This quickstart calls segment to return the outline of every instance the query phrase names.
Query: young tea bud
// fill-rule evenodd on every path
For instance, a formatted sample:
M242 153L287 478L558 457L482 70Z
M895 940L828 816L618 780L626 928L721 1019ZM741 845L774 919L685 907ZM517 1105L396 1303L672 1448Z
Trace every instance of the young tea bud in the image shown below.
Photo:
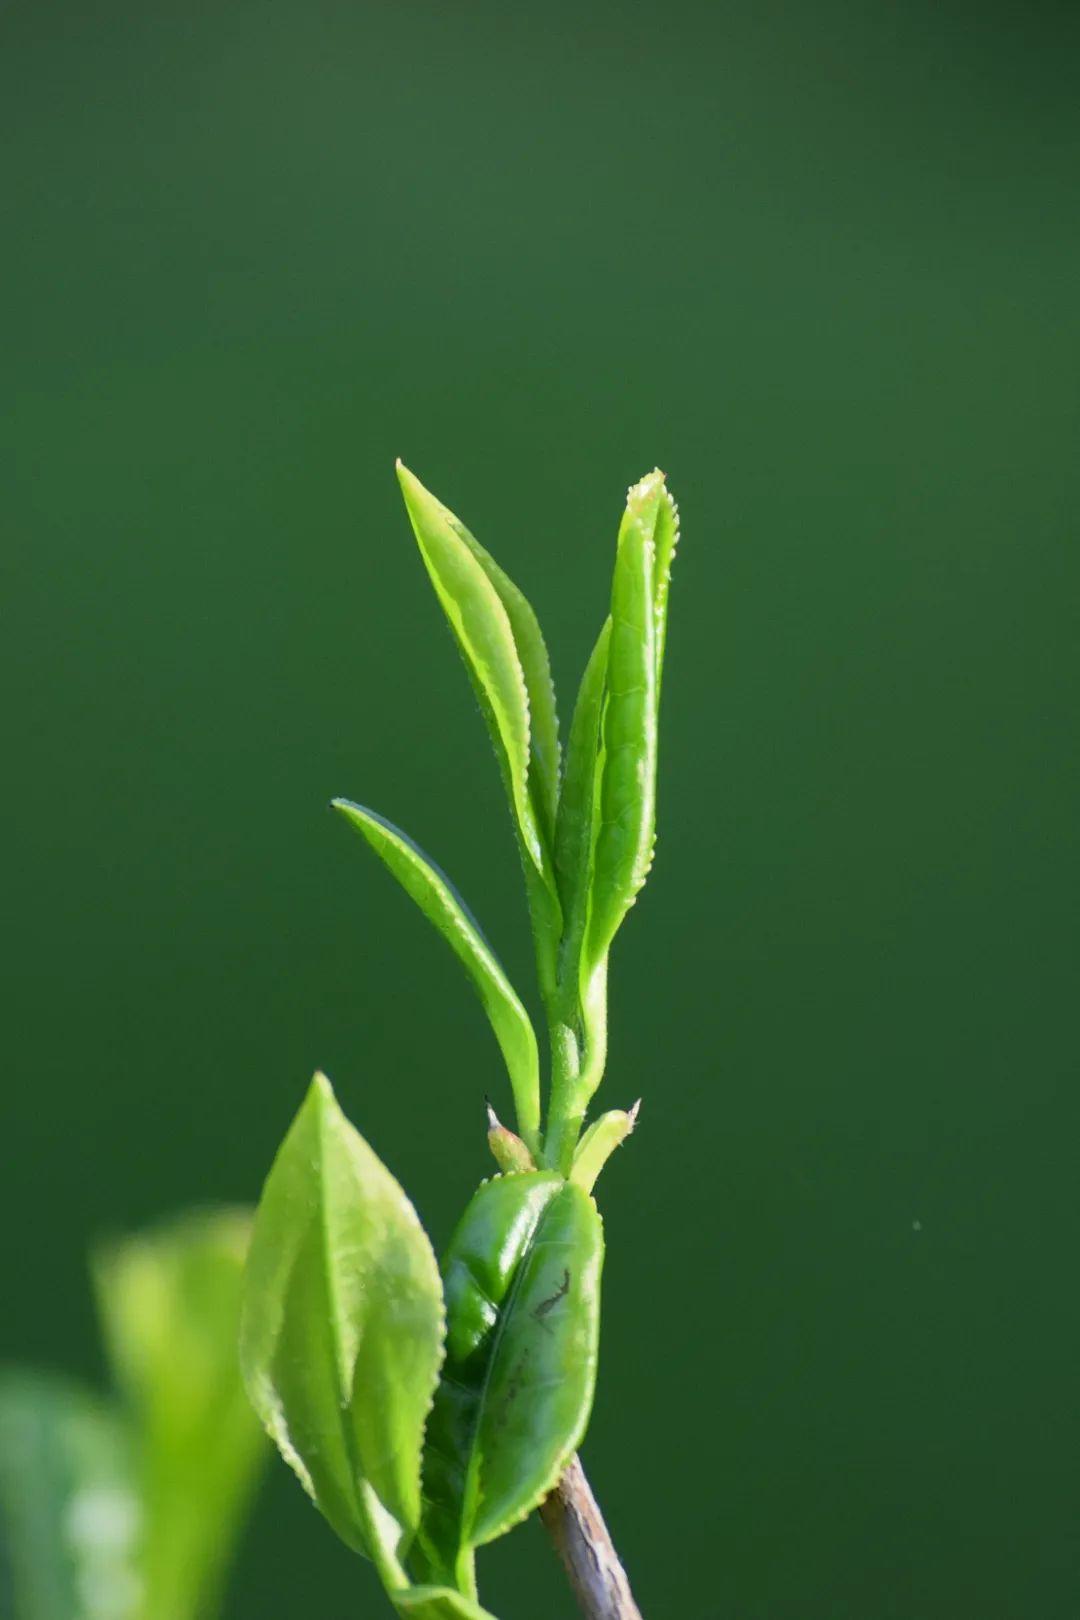
M629 1111L614 1110L601 1115L582 1136L575 1153L569 1179L590 1193L599 1174L612 1152L634 1131L640 1108L640 1098Z
M487 1140L492 1153L500 1169L505 1172L526 1171L535 1169L533 1158L525 1142L500 1122L489 1100L485 1099L489 1126Z

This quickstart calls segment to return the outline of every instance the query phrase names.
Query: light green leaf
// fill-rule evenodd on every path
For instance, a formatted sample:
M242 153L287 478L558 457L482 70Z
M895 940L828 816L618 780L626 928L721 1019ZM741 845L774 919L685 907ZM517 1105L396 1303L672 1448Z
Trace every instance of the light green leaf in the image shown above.
M666 641L667 613L671 570L679 537L679 509L665 484L662 493L655 524L654 605L657 702L659 698Z
M509 613L494 582L452 515L399 461L398 474L408 512L431 581L453 631L476 690L503 774L522 845L537 874L550 879L550 859L529 784L532 751L529 687ZM539 757L549 775L552 767L550 725L555 714L552 697L549 718L541 720ZM533 685L538 688L544 684L536 646L532 646ZM537 790L540 804L551 801L551 785L542 782ZM524 616L517 603L514 614L521 623Z
M655 471L630 490L619 536L612 594L606 701L602 726L598 819L595 841L584 969L586 981L607 952L613 936L644 881L651 862L654 836L657 712L655 529L664 491L662 474Z
M606 687L611 618L604 623L581 680L571 724L557 815L555 851L556 870L562 899L567 949L579 952L588 899L598 779L597 760ZM560 967L563 976L570 967L576 983L577 968L564 959Z
M440 1586L419 1585L389 1593L399 1614L411 1620L494 1620L493 1616L472 1599L450 1588Z
M138 1437L138 1482L145 1520L140 1560L144 1585L143 1620L192 1620L215 1610L228 1563L265 1454L265 1442L244 1393L237 1354L243 1267L252 1222L249 1211L225 1210L191 1214L99 1249L93 1267L108 1349Z
M141 1611L142 1585L137 1567L142 1526L130 1434L118 1414L77 1386L46 1375L12 1370L0 1375L0 1612L9 1620L136 1620Z
M612 1110L602 1115L592 1123L582 1136L575 1151L569 1179L590 1193L601 1171L615 1149L622 1144L635 1128L640 1102L630 1110Z
M271 1169L256 1218L246 1278L241 1336L241 1363L250 1398L268 1431L332 1526L351 1547L372 1557L389 1589L405 1584L400 1562L420 1519L420 1447L442 1355L443 1303L437 1265L416 1213L398 1183L341 1113L328 1080L317 1074Z
M540 1116L538 1047L531 1020L472 915L444 873L404 832L376 813L344 799L334 799L333 805L360 833L450 945L469 974L488 1015L510 1076L521 1134L531 1146L536 1146Z
M529 705L530 735L529 787L548 839L553 836L559 777L560 747L555 691L548 652L536 614L524 594L454 514L439 503L442 514L452 529L470 550L497 593L509 620L526 687Z
M583 1435L590 1411L596 1372L603 1234L595 1206L587 1194L550 1171L500 1176L479 1188L452 1239L443 1267L448 1318L446 1362L429 1423L424 1466L425 1516L416 1548L432 1577L472 1594L472 1549L495 1539L527 1515L553 1486Z

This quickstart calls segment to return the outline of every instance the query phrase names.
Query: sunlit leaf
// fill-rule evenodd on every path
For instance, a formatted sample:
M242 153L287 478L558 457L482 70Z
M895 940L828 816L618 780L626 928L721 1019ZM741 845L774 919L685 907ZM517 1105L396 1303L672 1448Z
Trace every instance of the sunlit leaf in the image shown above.
M645 879L652 856L654 832L657 714L656 602L654 573L656 524L664 493L663 476L655 471L630 490L620 532L613 580L606 699L602 725L598 821L595 842L587 931L585 975L603 958L617 929Z
M471 545L464 539L451 513L399 462L398 473L408 513L431 581L458 643L480 701L502 771L524 851L539 875L551 871L541 825L529 787L531 748L529 689L511 620L499 592ZM551 789L545 786L540 799L548 797Z
M553 834L559 775L560 750L555 691L548 652L536 614L526 597L500 566L453 513L439 503L446 521L473 554L497 593L509 620L528 695L530 726L529 788L548 836Z
M251 1400L270 1434L332 1526L350 1546L373 1557L389 1586L403 1581L399 1561L419 1523L421 1450L424 1428L442 1357L443 1303L437 1264L415 1211L397 1182L340 1111L328 1081L318 1074L274 1162L257 1213L246 1277L240 1359Z

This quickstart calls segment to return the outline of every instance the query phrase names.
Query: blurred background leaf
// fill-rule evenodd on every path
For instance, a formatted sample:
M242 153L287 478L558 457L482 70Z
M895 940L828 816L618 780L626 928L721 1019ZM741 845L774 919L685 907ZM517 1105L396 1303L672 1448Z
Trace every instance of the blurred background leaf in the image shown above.
M0 1614L7 1620L135 1620L140 1613L141 1587L137 1564L141 1512L127 1427L109 1405L60 1377L28 1372L0 1372Z
M232 1209L189 1213L99 1248L93 1266L109 1356L123 1398L107 1400L55 1374L15 1369L0 1371L0 1617L4 1620L212 1620L219 1612L223 1578L232 1559L267 1447L241 1385L238 1352L240 1285L251 1225L250 1212Z
M144 1596L139 1620L197 1620L218 1612L221 1583L266 1450L262 1432L243 1390L239 1368L240 1287L251 1223L248 1211L197 1212L99 1249L94 1268L107 1345L130 1413L136 1452L136 1478L143 1519L140 1560Z

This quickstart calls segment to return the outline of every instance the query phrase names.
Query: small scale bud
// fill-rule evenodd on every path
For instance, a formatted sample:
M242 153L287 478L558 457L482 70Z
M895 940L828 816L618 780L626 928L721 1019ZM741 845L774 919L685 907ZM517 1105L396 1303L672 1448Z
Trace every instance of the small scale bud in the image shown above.
M488 1144L499 1168L504 1172L516 1172L534 1170L535 1166L531 1153L523 1140L500 1122L489 1099L485 1098L489 1128L487 1134Z

